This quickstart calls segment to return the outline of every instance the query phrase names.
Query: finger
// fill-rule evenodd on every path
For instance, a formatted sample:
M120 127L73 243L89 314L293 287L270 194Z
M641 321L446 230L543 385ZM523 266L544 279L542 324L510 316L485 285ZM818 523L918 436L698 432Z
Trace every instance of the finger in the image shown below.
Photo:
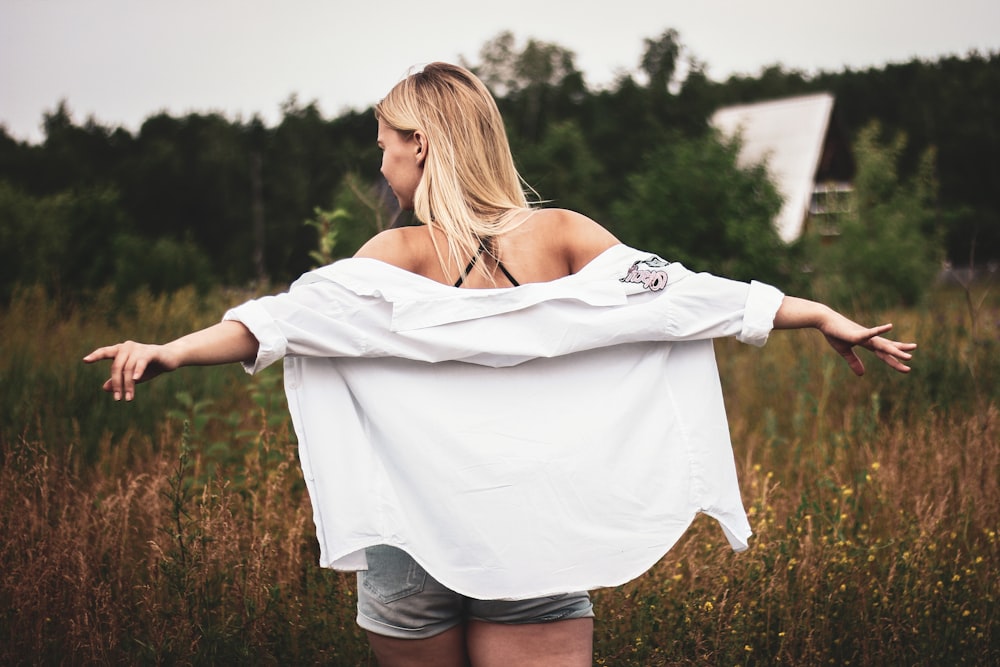
M895 370L903 373L907 373L912 369L903 362L911 360L913 355L906 350L915 349L915 344L909 344L899 343L882 339L874 339L871 348L878 358Z
M870 341L892 330L893 325L890 323L885 324L870 328L866 331L862 338L862 341Z
M122 397L127 401L131 401L134 396L135 378L140 361L134 357L130 357L129 361L125 366L122 373L121 380Z
M135 364L130 374L126 377L125 392L125 400L129 401L133 400L135 393L135 384L139 382L143 376L148 365L148 361L144 359L138 359Z
M145 373L148 366L148 359L139 359L136 363L132 374L131 379L136 383L140 382Z
M860 376L864 375L865 371L864 365L861 359L857 355L854 350L851 348L841 353L844 359L845 359L851 369L856 375Z
M909 360L912 356L911 351L916 349L917 345L914 343L901 343L880 338L873 341L873 349L885 352L897 358Z
M114 358L117 353L118 345L109 346L98 348L93 351L84 357L83 356L83 361L87 363L93 363L105 359Z
M130 361L129 357L125 351L119 351L112 363L110 376L113 398L116 401L120 401L124 390L124 380Z
M879 358L892 368L902 373L908 373L911 371L911 367L907 365L902 361L894 356L881 354L878 354Z
M912 369L904 362L911 360L913 355L899 350L895 350L893 354L886 359L888 364L895 369L901 372L908 372Z
M887 342L882 346L877 346L873 349L879 353L887 354L899 359L907 360L911 359L913 355L908 352L899 344Z

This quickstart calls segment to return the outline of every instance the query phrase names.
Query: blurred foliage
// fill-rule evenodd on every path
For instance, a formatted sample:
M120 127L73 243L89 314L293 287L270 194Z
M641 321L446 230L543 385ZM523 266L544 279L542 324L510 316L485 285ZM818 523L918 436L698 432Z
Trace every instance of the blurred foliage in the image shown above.
M614 209L614 230L632 246L651 249L672 261L680 261L692 269L744 280L756 279L778 283L786 272L780 261L782 244L772 224L781 204L781 197L768 179L764 164L741 170L736 164L739 147L739 141L723 141L711 133L695 139L667 141L652 149L641 170L632 176L626 196Z
M877 120L885 136L907 138L886 148L902 192L932 170L938 183L933 196L918 199L935 214L936 224L913 223L957 265L1000 260L1000 177L995 156L1000 154L1000 55L979 53L888 65L883 68L807 74L775 66L722 81L710 80L707 65L688 49L675 29L645 39L640 59L601 90L589 87L572 51L557 44L500 33L482 47L472 67L496 93L521 173L544 202L580 211L613 228L624 240L714 271L796 284L796 250L777 245L758 221L770 198L755 167L741 177L727 159L733 149L709 133L707 119L720 106L822 91L833 93L848 136L866 146L865 128ZM114 284L120 292L144 288L157 292L185 285L286 284L314 264L315 230L302 223L319 211L347 211L331 259L351 255L373 232L413 221L398 211L379 174L375 118L370 108L325 118L314 103L291 97L283 104L280 122L268 127L258 118L232 120L217 113L153 114L134 132L89 120L78 124L65 100L43 116L44 140L36 145L16 141L0 126L0 299L8 300L17 285L41 284L49 295L73 298ZM886 194L857 218L858 238L875 228L886 242L907 236L903 218L924 220L931 214L861 174L871 195ZM893 282L903 303L916 300L909 285ZM840 253L844 261L879 252L869 247L863 254ZM744 223L737 214L740 206L749 209ZM844 239L855 232L845 224Z
M900 179L898 165L906 144L906 137L898 135L888 143L883 143L880 124L872 123L862 131L855 145L857 172L847 211L837 215L832 223L833 242L824 243L817 234L805 235L799 247L808 268L808 281L802 291L832 306L870 309L890 307L897 304L914 305L922 301L941 270L943 255L941 224L936 206L937 192L933 150L925 151L916 174L905 182Z
M316 229L318 238L317 249L310 253L310 257L321 266L328 264L333 261L333 256L340 230L339 223L349 219L349 215L342 207L332 211L325 211L317 207L314 211L314 217L305 221L306 225Z

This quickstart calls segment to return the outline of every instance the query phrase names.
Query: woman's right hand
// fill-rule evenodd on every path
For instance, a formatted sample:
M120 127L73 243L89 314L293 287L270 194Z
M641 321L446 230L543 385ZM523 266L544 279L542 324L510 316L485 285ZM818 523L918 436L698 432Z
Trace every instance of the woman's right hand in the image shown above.
M131 341L99 348L82 358L85 363L93 363L104 360L111 360L110 376L104 383L102 387L104 391L112 393L114 400L118 401L124 398L127 402L134 399L136 384L148 381L163 373L175 370L180 364L170 351L169 346L144 344Z
M96 349L82 359L89 364L108 359L112 360L110 377L103 385L104 390L113 394L115 400L131 401L134 397L136 384L150 380L163 373L172 371L182 366L200 366L252 361L256 357L259 343L252 333L241 322L228 320L186 335L164 345L145 344L129 341Z

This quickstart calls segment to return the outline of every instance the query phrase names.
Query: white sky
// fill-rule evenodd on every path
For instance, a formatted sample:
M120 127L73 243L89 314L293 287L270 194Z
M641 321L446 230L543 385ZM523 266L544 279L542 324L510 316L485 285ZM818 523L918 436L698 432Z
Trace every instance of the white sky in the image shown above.
M505 0L495 3L452 0L129 0L0 0L0 122L16 138L40 141L42 115L64 98L78 123L93 115L99 123L136 129L150 114L219 111L231 118L261 116L269 126L280 118L280 104L294 92L302 102L316 101L324 115L331 118L347 108L362 109L374 103L414 65L434 60L477 62L480 46L505 29L514 33L521 45L529 38L555 43L576 53L576 62L592 89L609 84L620 71L636 71L646 38L656 38L669 27L678 30L682 44L708 67L709 76L719 81L734 73L756 74L765 65L779 64L808 72L886 65L911 59L1000 51L1000 0L845 0L825 4L803 0L608 0L601 2L554 0Z

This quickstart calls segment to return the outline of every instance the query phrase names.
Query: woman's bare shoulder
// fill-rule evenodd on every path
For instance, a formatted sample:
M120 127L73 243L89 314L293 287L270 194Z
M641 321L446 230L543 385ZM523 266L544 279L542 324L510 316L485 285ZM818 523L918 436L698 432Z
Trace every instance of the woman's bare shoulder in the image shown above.
M412 272L418 272L426 260L426 246L430 246L426 229L422 226L409 226L388 229L377 234L370 239L355 253L355 257L376 259Z
M536 223L543 229L551 248L556 249L566 258L571 273L576 273L596 257L609 248L621 243L610 231L594 220L582 214L566 209L553 208L538 210L533 217L538 217Z

